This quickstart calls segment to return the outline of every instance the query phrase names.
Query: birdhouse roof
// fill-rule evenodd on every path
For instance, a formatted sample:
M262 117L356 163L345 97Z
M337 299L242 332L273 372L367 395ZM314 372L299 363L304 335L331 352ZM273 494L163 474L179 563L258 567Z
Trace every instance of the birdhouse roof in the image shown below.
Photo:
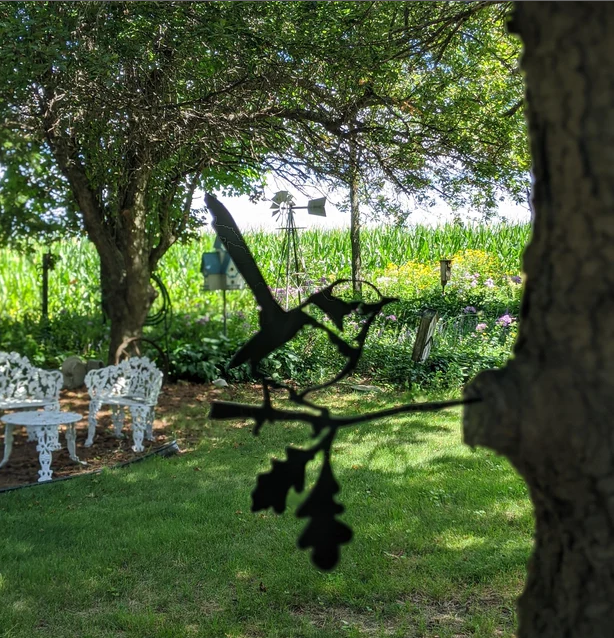
M204 253L202 257L201 270L204 276L220 274L226 274L231 266L232 262L228 253L221 253L217 251L216 252Z

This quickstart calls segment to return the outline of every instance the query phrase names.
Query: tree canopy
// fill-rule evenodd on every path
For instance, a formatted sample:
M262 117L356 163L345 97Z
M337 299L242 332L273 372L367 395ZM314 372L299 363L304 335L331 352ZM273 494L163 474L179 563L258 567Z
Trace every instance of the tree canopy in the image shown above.
M382 189L384 180L417 196L438 193L451 203L494 204L494 195L500 188L517 197L524 195L528 168L521 104L522 80L517 68L519 44L505 34L505 4L344 2L165 3L16 3L3 6L0 25L5 45L0 53L0 72L4 76L0 99L4 122L1 146L3 234L15 236L21 214L27 229L36 230L51 211L65 210L74 229L78 207L67 188L68 155L75 155L111 218L121 206L120 194L137 164L146 164L158 188L148 194L149 210L159 210L157 223L179 232L188 226L183 211L191 185L242 192L254 189L264 169L272 169L295 180L344 178L348 170L348 140L355 139L359 147L361 170Z
M468 205L487 209L496 207L498 194L505 192L517 200L525 199L528 183L529 161L522 107L523 82L518 67L520 44L506 33L507 3L407 3L342 3L309 3L317 5L354 5L336 8L344 14L335 16L330 6L309 9L321 23L319 30L327 36L319 65L304 63L311 58L308 41L299 57L304 62L295 70L298 91L278 98L285 109L283 129L286 153L268 157L268 165L296 181L309 179L309 171L320 181L350 182L352 152L356 154L362 179L362 197L371 203L382 202L385 184L425 202L437 194L453 206ZM302 22L300 15L293 19Z

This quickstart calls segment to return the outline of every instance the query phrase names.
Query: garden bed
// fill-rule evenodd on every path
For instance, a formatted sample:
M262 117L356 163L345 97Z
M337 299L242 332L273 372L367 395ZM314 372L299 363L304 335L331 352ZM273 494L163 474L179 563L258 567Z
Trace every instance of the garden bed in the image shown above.
M88 424L89 396L85 390L74 391L62 390L60 397L61 409L81 413L84 418L76 424L77 434L77 456L88 465L80 467L69 458L62 427L60 437L63 448L53 454L52 468L54 479L95 471L139 458L176 439L181 451L188 451L198 442L200 435L198 428L187 428L181 423L175 423L174 418L180 407L202 408L203 419L208 413L208 403L215 398L227 397L229 390L221 390L209 384L182 383L164 386L160 395L153 428L154 442L145 441L145 451L138 453L132 451L132 434L129 414L126 418L125 438L117 439L112 435L111 414L109 409L99 411L98 424L93 446L89 448L84 447ZM35 442L28 442L25 428L15 428L12 454L6 466L0 469L0 489L34 483L38 480L39 461ZM0 449L4 450L4 427L0 431Z

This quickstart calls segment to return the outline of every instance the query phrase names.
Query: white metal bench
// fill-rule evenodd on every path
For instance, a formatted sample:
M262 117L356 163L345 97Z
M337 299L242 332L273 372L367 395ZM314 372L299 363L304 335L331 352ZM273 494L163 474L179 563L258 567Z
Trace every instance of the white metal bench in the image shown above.
M47 371L33 366L27 358L15 352L8 353L0 351L0 410L34 409L41 408L59 410L59 395L63 379L60 370Z
M89 447L93 444L98 412L102 405L110 405L112 409L112 420L116 437L121 438L125 415L125 408L129 408L132 416L133 444L132 449L136 452L143 451L143 439L153 440L153 427L154 413L163 379L163 373L146 357L133 357L114 365L88 372L84 380L91 399L88 420L88 436L84 446Z
M59 394L62 386L63 378L59 370L49 371L34 367L27 358L15 352L0 352L0 412L8 410L34 410L40 408L51 410L59 410ZM12 435L12 429L6 427L5 432L5 454L3 459L0 463L1 468L7 461L6 446L8 438ZM28 429L28 440L33 441L36 437L34 432Z

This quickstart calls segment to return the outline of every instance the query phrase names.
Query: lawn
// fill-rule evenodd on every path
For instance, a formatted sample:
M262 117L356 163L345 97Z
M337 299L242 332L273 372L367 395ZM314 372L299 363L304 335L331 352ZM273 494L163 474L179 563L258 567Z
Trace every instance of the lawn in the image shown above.
M0 635L4 638L94 638L124 636L139 638L230 637L417 637L514 636L514 601L521 589L532 538L532 513L525 486L506 461L485 450L472 451L461 443L460 410L400 417L341 431L334 451L333 464L346 511L341 518L354 529L354 540L342 550L341 564L329 574L316 570L295 542L304 524L290 513L250 513L250 495L257 473L269 470L271 456L281 456L286 445L308 441L306 430L291 423L265 427L259 437L253 437L249 423L208 421L203 404L186 401L173 420L178 432L199 432L201 441L183 454L168 458L153 457L133 465L99 474L0 494ZM339 391L327 396L339 411L382 409L409 399L397 393L355 394ZM233 398L254 400L253 392L236 390ZM300 502L300 495L291 496L291 510Z

